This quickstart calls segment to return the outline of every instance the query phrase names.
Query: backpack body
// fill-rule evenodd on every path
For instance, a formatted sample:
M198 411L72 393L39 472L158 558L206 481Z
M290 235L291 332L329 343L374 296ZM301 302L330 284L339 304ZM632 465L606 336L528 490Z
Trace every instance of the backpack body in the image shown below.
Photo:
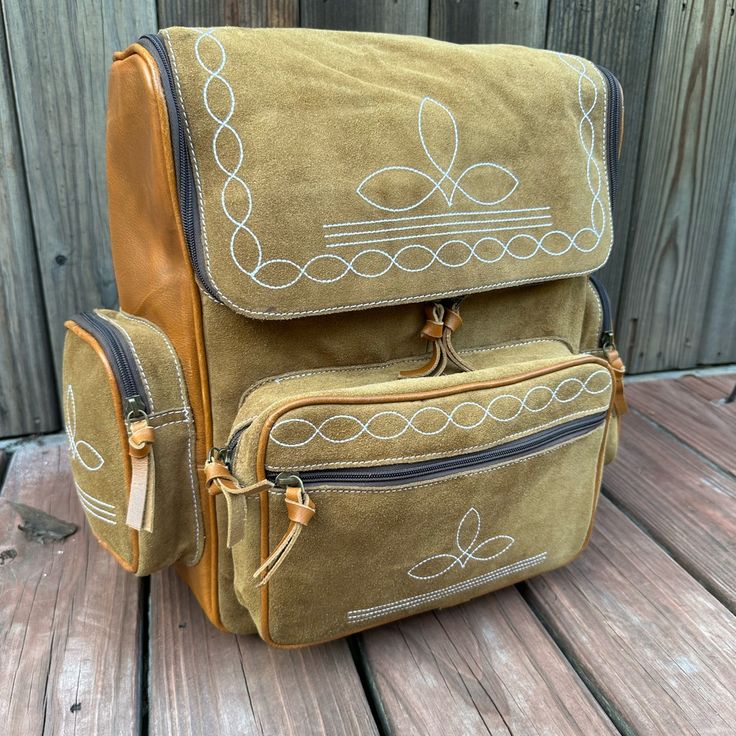
M222 29L172 29L141 40L116 56L110 76L107 147L111 235L121 311L97 310L70 319L64 362L65 416L77 493L98 539L127 570L143 575L174 563L212 622L228 631L259 634L272 645L297 646L323 641L435 607L451 605L568 563L583 549L590 535L604 464L615 456L619 416L624 410L621 361L614 347L610 310L604 290L589 274L605 263L612 244L612 207L622 110L621 90L612 75L577 57L510 46L466 47L410 37L301 30Z

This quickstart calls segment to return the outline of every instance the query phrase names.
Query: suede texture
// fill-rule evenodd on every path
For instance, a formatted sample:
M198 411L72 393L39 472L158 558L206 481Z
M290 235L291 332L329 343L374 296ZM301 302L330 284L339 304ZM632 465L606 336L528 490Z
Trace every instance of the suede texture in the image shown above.
M590 272L605 263L612 241L606 154L607 83L595 66L577 57L513 46L460 46L426 38L295 29L170 29L164 33L184 114L200 207L202 263L212 290L233 310L262 319L293 317L432 299Z
M67 426L73 444L71 427L76 427L76 437L91 445L104 461L99 470L92 472L80 461L79 453L71 452L72 468L82 501L96 535L101 538L140 575L146 575L180 560L186 564L194 564L201 553L203 538L193 451L193 424L183 379L176 355L164 334L149 322L118 312L100 309L95 312L128 343L145 390L150 409L149 423L155 430L155 440L152 448L155 476L154 491L154 521L152 531L133 531L126 526L127 500L129 490L128 447L120 440L120 425L124 424L119 397L113 395L100 358L91 347L77 336L70 333L65 347L64 366L64 382L67 399L65 407ZM85 444L81 452L90 452Z

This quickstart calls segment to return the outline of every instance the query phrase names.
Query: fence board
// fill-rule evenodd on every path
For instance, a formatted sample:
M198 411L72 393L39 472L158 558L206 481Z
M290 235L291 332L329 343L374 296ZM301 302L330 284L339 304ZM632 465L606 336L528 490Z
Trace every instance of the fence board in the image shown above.
M501 43L518 44L536 47L544 47L547 21L547 0L502 0L490 4L484 0L466 0L462 3L455 0L433 0L430 9L430 36L436 38L459 43Z
M617 76L622 85L625 101L625 126L624 145L619 166L619 182L615 207L614 247L608 263L601 271L601 277L610 295L613 309L616 314L623 276L640 142L657 10L657 0L643 0L635 3L628 0L592 0L582 3L559 0L551 0L546 43L547 48L580 55L608 68Z
M384 32L410 34L426 36L428 28L429 0L375 0L375 2L364 2L360 0L301 0L301 26L308 27L362 31Z
M0 24L0 171L0 224L0 345L0 437L52 431L59 427L58 413L42 295L34 251L33 229L29 212L20 138L16 118L4 35Z
M206 0L158 0L158 12L159 26L163 28L174 26L197 26L206 27L228 25L250 27L286 27L299 25L299 0L221 0L217 3Z
M698 0L694 2L665 2L661 4L637 178L636 211L632 216L633 232L629 245L619 323L620 342L630 368L635 371L688 367L697 362L712 270L714 269L723 214L723 197L728 188L736 142L736 26L735 1L714 3Z
M109 247L106 198L104 140L105 131L106 73L114 50L123 47L156 26L154 0L138 0L134 3L101 3L91 0L70 3L4 2L4 6L11 68L14 80L30 200L50 336L56 368L60 372L64 319L83 308L115 305L116 297Z

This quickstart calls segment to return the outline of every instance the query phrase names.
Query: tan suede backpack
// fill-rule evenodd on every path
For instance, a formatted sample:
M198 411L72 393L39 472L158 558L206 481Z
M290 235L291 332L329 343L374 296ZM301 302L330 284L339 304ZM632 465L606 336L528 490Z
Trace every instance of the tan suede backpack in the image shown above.
M512 46L456 45L423 38L296 29L173 29L143 38L115 56L110 78L107 140L110 228L121 311L94 310L67 321L63 392L70 454L78 496L98 540L127 570L143 576L174 563L214 625L233 632L257 632L272 645L297 646L323 641L433 608L456 604L566 564L586 547L605 464L616 452L618 418L624 410L621 361L614 347L608 298L590 274L606 262L612 245L612 214L623 107L621 88L610 72L576 56Z

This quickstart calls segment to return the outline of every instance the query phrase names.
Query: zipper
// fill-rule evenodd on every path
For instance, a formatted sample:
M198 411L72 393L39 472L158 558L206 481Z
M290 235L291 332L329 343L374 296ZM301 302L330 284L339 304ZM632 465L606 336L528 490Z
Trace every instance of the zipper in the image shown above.
M139 41L153 57L157 64L165 96L174 158L178 198L182 225L191 263L198 281L204 290L216 301L221 301L207 276L200 241L200 225L196 189L186 134L184 116L178 99L171 62L165 43L158 34L147 34L140 37Z
M604 411L589 416L578 418L557 426L546 429L523 438L489 448L448 458L365 468L346 468L277 473L271 470L266 473L266 478L280 488L293 484L293 479L297 478L303 488L321 485L334 485L347 486L366 485L382 487L403 483L432 480L461 471L471 471L491 466L498 463L527 456L590 432L605 421L608 412Z
M140 375L134 367L135 363L130 346L124 341L115 328L97 314L90 312L84 312L75 316L71 319L92 335L102 347L105 353L110 360L110 364L123 400L124 410L127 421L145 417L150 411Z
M609 296L605 287L600 279L596 275L589 275L590 281L598 295L601 306L602 314L602 322L599 346L604 349L610 349L615 347L611 304Z
M596 65L608 85L609 97L609 103L607 111L607 154L609 185L612 213L614 209L618 180L618 171L619 153L618 148L620 133L623 102L623 97L620 83L613 73L604 66Z

